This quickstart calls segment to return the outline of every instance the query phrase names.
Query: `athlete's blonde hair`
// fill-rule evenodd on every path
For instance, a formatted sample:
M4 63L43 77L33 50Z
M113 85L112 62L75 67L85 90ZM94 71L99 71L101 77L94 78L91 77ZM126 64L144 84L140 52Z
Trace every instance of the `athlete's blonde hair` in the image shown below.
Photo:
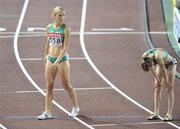
M52 14L55 15L61 12L64 12L65 10L63 6L59 6L55 7L52 11Z
M56 13L65 11L63 6L58 6L54 8L52 12L56 14Z

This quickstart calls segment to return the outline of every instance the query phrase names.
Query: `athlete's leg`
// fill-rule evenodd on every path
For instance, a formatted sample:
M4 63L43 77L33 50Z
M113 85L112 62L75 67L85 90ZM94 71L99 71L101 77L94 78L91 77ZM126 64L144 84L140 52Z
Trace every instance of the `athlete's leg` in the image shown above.
M76 93L74 89L70 83L70 65L68 61L67 61L60 63L60 64L58 68L58 71L60 75L61 80L64 88L68 93L69 96L73 104L73 107L78 108L79 108L78 101Z
M45 69L45 74L46 86L46 90L45 105L45 112L50 113L50 115L52 111L52 107L53 91L53 86L55 85L53 85L55 77L56 77L57 69L53 68L52 67L52 63L49 61L47 61Z
M169 66L168 72L169 84L167 84L168 99L168 107L167 116L168 116L172 117L172 113L174 104L174 92L173 88L175 76L176 70L176 65L171 65L173 66Z
M159 115L160 104L161 98L161 94L162 80L163 82L162 77L162 72L159 66L157 66L156 69L156 73L159 80L158 82L155 78L154 87L155 87L154 92L154 113L155 115Z

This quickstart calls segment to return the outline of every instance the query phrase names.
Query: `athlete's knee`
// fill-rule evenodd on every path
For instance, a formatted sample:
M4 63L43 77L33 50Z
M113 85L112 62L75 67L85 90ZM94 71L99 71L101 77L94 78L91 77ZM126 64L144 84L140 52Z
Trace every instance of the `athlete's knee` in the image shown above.
M169 93L173 92L173 88L172 87L168 87L170 88L167 88L167 92Z
M162 92L161 91L161 87L157 87L156 89L155 87L155 92L158 93Z
M64 84L64 88L66 91L70 91L73 92L74 90L74 88L69 84Z
M156 81L154 86L156 91L159 92L160 92L161 88L161 84L157 82Z
M155 91L158 93L162 92L161 91L161 84L157 82L156 84L155 82Z
M173 86L170 82L167 87L167 91L168 93L173 91Z
M46 84L47 93L48 92L52 92L53 88L53 84L55 83L52 82L50 82Z

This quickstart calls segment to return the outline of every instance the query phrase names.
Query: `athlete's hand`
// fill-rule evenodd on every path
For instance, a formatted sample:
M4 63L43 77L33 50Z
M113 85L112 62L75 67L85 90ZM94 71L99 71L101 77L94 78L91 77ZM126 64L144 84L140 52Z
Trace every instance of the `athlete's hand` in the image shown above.
M57 68L59 64L58 60L57 62L56 60L52 65L53 70L54 69L58 69Z
M45 56L44 61L44 67L45 67L47 62L47 58Z

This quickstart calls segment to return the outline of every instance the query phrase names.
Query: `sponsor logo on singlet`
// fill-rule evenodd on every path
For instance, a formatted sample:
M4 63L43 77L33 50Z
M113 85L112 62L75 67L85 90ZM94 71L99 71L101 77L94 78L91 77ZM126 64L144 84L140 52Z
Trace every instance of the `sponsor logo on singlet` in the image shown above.
M63 34L57 33L49 33L48 36L49 43L53 46L62 46L63 44Z

